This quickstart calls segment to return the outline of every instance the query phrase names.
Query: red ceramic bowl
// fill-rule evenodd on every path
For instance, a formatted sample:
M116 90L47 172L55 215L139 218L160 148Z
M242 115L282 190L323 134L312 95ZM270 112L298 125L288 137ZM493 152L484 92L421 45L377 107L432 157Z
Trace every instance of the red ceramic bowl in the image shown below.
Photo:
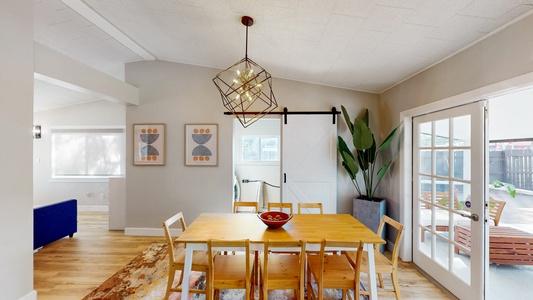
M268 211L260 214L258 214L258 218L265 224L270 228L279 228L281 227L289 221L292 217L293 216L286 213L277 211Z

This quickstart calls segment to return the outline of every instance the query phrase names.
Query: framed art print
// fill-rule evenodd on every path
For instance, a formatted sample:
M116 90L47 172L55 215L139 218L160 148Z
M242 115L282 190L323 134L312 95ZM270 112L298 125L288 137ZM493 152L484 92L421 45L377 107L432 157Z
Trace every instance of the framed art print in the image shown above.
M185 165L192 166L218 166L218 124L185 124Z
M133 161L134 165L165 165L165 124L133 124Z

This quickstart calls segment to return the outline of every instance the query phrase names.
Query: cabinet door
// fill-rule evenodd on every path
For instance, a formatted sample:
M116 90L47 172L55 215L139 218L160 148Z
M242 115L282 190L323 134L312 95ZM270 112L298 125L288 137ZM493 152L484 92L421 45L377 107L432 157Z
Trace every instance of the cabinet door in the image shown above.
M300 202L322 202L324 213L337 213L337 185L336 181L337 155L337 125L333 123L331 115L288 115L286 125L282 117L282 173L282 202L292 202L295 209Z

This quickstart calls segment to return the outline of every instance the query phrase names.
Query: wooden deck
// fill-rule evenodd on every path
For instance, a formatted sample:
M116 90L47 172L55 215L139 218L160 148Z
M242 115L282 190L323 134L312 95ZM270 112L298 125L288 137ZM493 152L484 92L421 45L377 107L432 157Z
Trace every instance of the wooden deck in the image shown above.
M489 231L489 263L507 265L533 265L533 234L510 227L500 226L490 226ZM468 248L469 250L471 246L470 226L455 226L454 233L455 231L454 240L466 248L455 247L455 252L457 255L461 251L469 254Z

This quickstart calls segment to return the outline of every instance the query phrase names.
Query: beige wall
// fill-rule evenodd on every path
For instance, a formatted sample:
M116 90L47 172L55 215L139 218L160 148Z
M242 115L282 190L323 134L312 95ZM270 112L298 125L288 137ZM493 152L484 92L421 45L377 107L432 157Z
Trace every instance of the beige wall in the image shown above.
M520 85L525 84L522 80L509 80L520 76L524 76L533 71L533 36L531 32L533 25L533 14L511 25L437 65L386 91L380 95L381 113L390 117L381 119L381 130L388 130L400 121L401 112L438 101L443 100L439 105L443 106L451 102L479 99L503 89L513 88L513 81ZM399 186L400 182L399 166L400 160L396 158L396 163L389 181L384 183L387 197L392 200L393 217L397 217L401 201L407 202L411 199L401 199ZM533 84L533 80L529 83Z
M230 212L232 195L232 117L223 115L224 110L220 97L212 79L219 70L161 61L129 63L126 67L126 81L139 88L140 98L140 106L126 108L126 124L129 138L133 123L165 123L167 127L166 166L132 166L132 149L127 149L127 205L126 228L160 228L162 221L178 211L183 211L189 223L201 212ZM379 108L378 96L374 94L364 93L279 79L274 79L273 85L276 98L281 107L287 107L289 111L306 110L330 110L333 105L340 109L341 104L345 105L354 115L366 107L376 113ZM219 165L215 167L198 167L184 166L184 127L185 123L217 123L219 131ZM352 208L351 199L355 194L355 190L339 167L338 186L338 212L350 213ZM347 128L341 120L339 127L339 133L346 134Z
M14 1L8 0L0 0L0 40L2 44L0 52L0 134L4 145L0 149L0 226L0 239L3 245L0 249L0 290L2 299L36 299L36 295L33 289L33 245L32 180L32 162L33 73L33 1L27 0Z

